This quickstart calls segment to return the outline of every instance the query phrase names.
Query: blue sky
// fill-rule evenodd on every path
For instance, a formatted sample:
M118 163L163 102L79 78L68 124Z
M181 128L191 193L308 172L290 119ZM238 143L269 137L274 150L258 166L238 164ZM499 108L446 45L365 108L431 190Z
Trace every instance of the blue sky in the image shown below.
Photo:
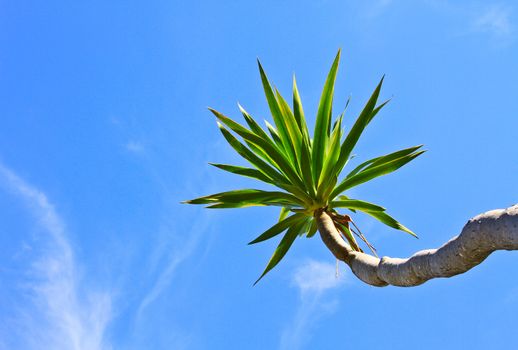
M281 92L289 95L292 73L296 73L308 121L312 125L322 85L335 53L342 47L342 60L336 87L335 110L342 110L348 95L353 99L344 123L349 126L382 75L387 74L381 97L393 99L366 131L356 150L357 161L423 142L428 152L400 171L353 190L353 195L386 206L394 216L421 236L418 241L359 216L357 220L382 255L405 257L420 249L437 247L458 233L469 217L490 209L507 207L518 202L516 131L518 127L517 87L518 73L518 9L513 1L286 1L226 2L134 1L0 1L0 309L0 349L324 349L337 348L402 349L517 348L515 332L518 303L518 281L507 270L516 264L516 254L499 251L467 274L447 280L435 280L415 288L374 288L358 282L342 264L339 278L335 278L335 261L319 239L299 239L279 266L252 288L277 242L251 246L245 244L273 223L279 213L268 208L215 211L179 204L183 199L254 184L210 168L207 162L242 163L222 138L207 105L238 118L237 101L254 115L269 119L256 65L257 56Z

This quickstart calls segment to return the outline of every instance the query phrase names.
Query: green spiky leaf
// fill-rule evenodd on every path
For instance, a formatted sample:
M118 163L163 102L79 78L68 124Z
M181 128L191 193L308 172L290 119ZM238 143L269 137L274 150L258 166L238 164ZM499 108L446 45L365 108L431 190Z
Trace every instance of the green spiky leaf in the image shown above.
M266 274L278 264L285 255L297 237L299 233L303 226L303 221L297 224L290 227L280 242L269 261L264 271L259 278L255 281L254 285L258 283Z
M425 152L426 151L419 151L414 153L377 165L361 171L353 176L345 178L334 190L330 197L334 198L337 195L346 190L373 179L377 177L385 175L390 173L396 170Z
M400 223L392 217L386 213L381 211L374 211L360 210L363 212L373 217L384 224L392 228L403 231L407 233L408 233L416 238L418 238L418 236L413 232L409 229Z
M385 208L365 201L350 199L347 199L343 200L335 201L331 202L331 207L334 208L344 208L357 210L378 211L385 211Z
M312 155L313 161L312 165L313 177L315 183L319 183L319 179L323 164L328 143L331 120L331 116L334 88L340 57L340 51L338 51L326 80L319 104L315 126Z

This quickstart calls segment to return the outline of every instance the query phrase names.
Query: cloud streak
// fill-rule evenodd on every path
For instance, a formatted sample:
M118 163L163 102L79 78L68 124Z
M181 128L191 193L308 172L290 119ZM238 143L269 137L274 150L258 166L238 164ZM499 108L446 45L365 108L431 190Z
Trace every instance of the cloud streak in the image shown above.
M141 142L135 141L128 141L124 146L127 151L131 153L140 154L144 152L145 150L144 146Z
M23 286L21 292L23 301L16 305L16 322L7 323L6 327L8 331L3 337L11 337L8 343L17 344L17 348L38 349L44 348L55 350L102 350L111 348L106 339L106 330L111 317L111 297L109 293L99 293L83 288L72 249L67 239L66 226L52 204L44 193L26 182L11 170L0 163L0 185L21 199L29 209L37 224L47 234L38 238L36 243L41 245L31 257L29 274L23 277Z
M310 260L298 267L293 276L292 283L298 289L300 296L300 302L296 311L293 319L285 329L281 335L280 346L280 350L297 349L301 349L310 338L312 329L320 318L336 311L338 307L338 300L333 298L327 298L324 303L322 297L328 292L343 285L346 278L336 276L335 271L335 266L331 263Z
M167 265L161 269L160 273L151 288L143 298L138 308L136 320L138 323L141 318L144 311L169 287L175 272L180 264L191 256L199 244L202 233L206 231L209 222L206 216L201 216L195 223L188 234L185 236L190 237L184 245L180 248L175 249L169 258Z
M503 7L498 5L493 5L488 8L475 19L474 24L475 29L482 32L488 32L498 36L507 36L513 33L513 27L510 18L510 13L509 9Z

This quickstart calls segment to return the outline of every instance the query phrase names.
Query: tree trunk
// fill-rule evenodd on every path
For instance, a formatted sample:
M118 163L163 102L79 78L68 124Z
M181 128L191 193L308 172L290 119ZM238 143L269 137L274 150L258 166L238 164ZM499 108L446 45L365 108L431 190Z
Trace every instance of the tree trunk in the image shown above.
M423 250L406 259L385 257L380 259L370 255L352 250L348 244L344 241L336 229L330 216L324 211L317 212L315 215L322 240L336 258L348 264L352 271L359 279L368 284L381 287L389 285L409 287L419 285L431 279L439 277L450 277L467 271L480 263L495 250L518 250L518 204L506 209L492 210L477 216L469 220L458 236L453 238L438 249Z

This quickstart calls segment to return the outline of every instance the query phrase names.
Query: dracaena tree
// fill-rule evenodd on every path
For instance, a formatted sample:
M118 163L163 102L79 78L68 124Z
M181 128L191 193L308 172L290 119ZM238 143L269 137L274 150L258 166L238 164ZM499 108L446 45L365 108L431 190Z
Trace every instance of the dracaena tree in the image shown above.
M388 101L378 103L383 77L351 127L346 133L342 124L349 100L343 112L333 120L332 109L335 82L340 58L339 50L328 74L319 103L313 135L309 132L295 79L293 79L293 103L291 107L278 91L272 87L260 63L259 68L262 83L274 125L266 122L266 131L259 124L243 107L238 106L248 128L213 109L209 109L217 118L220 131L233 149L250 163L251 167L211 163L215 167L239 175L252 178L277 188L276 190L242 189L218 193L186 201L191 204L203 204L210 208L240 208L254 206L275 206L280 208L280 216L276 223L249 243L259 243L283 234L276 249L256 283L280 262L297 238L304 236L312 238L318 230L323 241L336 258L348 264L356 276L365 282L377 286L391 284L401 286L414 286L436 277L447 277L464 272L479 263L493 251L499 249L518 250L518 206L499 211L493 211L479 215L466 224L461 234L438 249L421 251L408 259L378 258L375 249L368 241L353 219L358 210L390 227L416 236L413 232L389 215L384 207L362 200L350 198L347 194L347 190L379 177L393 172L422 154L421 145L400 150L365 161L352 169L346 170L354 148L364 130ZM367 247L373 254L364 253L362 246ZM349 214L340 213L348 209Z

